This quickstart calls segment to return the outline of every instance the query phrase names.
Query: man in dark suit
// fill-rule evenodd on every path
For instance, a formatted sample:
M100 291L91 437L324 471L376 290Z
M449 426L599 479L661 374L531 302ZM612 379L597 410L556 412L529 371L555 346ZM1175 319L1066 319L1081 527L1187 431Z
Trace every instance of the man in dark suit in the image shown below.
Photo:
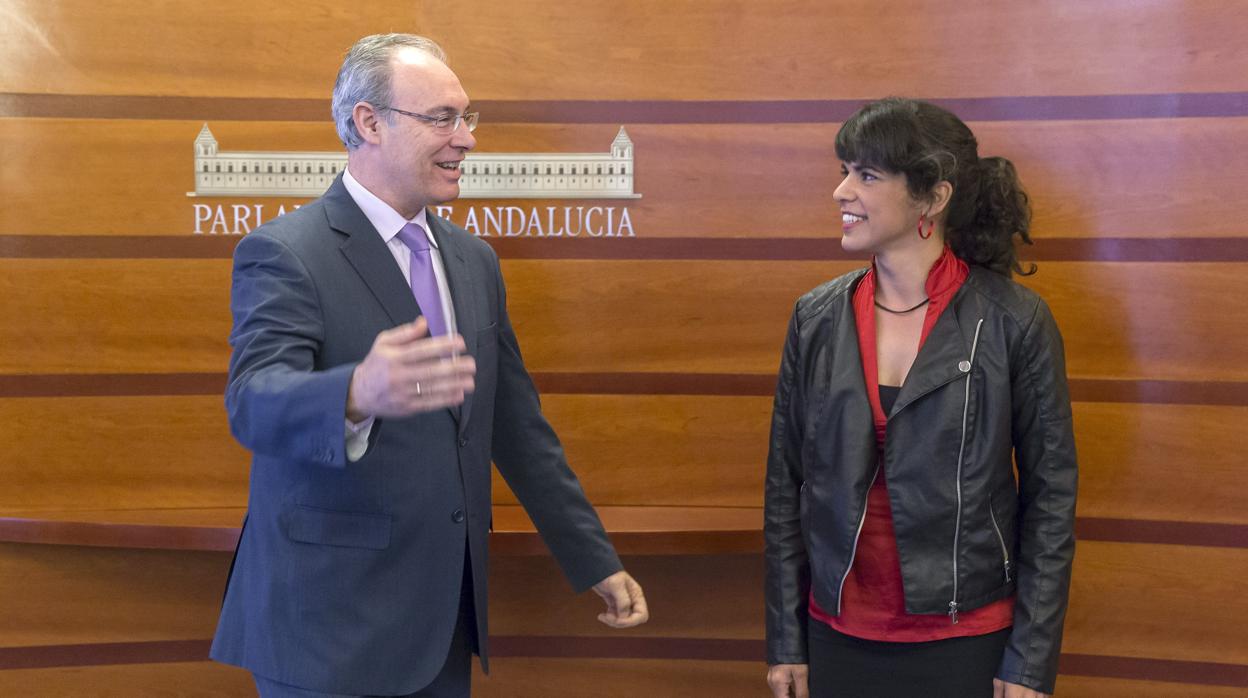
M649 617L641 589L623 568L543 415L509 320L498 259L489 246L425 208L458 197L460 164L475 142L468 98L437 44L411 34L364 37L348 54L334 88L333 109L339 134L348 148L348 166L323 197L248 234L237 247L234 258L232 355L226 401L232 432L254 454L248 511L226 594L211 657L251 670L262 696L468 696L472 651L487 665L486 626L487 537L491 522L490 461L495 461L576 590L592 587L608 604L600 619L613 627L637 626Z

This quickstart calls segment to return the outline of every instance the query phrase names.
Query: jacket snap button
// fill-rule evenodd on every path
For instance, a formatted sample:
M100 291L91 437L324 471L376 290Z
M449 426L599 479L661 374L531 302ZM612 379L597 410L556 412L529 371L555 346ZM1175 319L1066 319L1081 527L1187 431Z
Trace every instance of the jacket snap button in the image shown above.
M465 516L464 512L460 509L456 509L451 516L453 523L461 523L465 520Z
M970 371L971 365L969 361L963 360L958 363L958 367L959 371L965 373Z

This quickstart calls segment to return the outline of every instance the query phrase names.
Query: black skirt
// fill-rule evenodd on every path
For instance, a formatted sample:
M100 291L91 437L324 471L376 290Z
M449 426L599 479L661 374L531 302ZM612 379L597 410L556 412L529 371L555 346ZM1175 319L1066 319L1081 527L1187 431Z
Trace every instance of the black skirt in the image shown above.
M817 620L808 619L809 686L811 698L912 698L917 695L932 698L993 698L993 677L999 667L1011 628L984 635L952 638L926 642L886 642L867 640L846 635Z

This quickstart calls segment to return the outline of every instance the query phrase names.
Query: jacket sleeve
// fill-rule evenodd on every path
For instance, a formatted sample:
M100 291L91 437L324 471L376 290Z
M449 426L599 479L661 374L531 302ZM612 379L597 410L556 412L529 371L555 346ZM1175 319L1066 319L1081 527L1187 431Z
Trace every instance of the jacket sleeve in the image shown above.
M1062 339L1048 306L1040 299L1030 323L1025 330L1012 368L1013 436L1019 479L1019 547L1017 573L1017 594L1013 628L997 675L1000 679L1052 694L1056 678L1075 547L1074 531L1077 477L1076 453Z
M774 402L766 473L764 523L765 557L765 587L767 664L807 664L806 623L810 578L809 563L801 528L800 511L800 496L803 480L801 460L805 403L803 389L799 382L799 320L796 310L789 324Z
M339 468L346 465L344 421L348 386L355 364L347 364L323 371L314 371L316 354L324 338L324 327L316 286L300 260L285 244L263 233L252 232L241 240L235 249L231 298L233 321L230 343L233 348L225 399L232 434L245 447L259 455Z
M542 413L538 393L524 364L516 337L507 313L505 287L495 258L495 282L498 293L499 356L497 390L495 399L492 456L499 472L520 501L574 589L579 593L623 568L595 510L589 502L575 474L570 468L558 437Z

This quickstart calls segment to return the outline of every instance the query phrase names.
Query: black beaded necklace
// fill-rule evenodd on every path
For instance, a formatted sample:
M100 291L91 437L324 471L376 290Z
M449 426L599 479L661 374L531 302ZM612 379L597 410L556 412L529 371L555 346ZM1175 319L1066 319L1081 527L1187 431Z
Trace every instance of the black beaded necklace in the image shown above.
M879 300L874 301L875 308L876 307L891 314L900 315L907 314L916 310L926 305L930 302L930 298L926 298L916 305L910 308L902 310L898 310L886 307L877 301Z

